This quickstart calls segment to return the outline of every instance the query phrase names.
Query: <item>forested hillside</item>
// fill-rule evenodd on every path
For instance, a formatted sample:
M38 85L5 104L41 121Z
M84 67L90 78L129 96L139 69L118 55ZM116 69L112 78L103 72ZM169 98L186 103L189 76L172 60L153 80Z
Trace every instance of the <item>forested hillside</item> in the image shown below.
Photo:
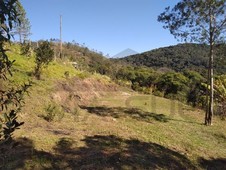
M208 54L208 46L196 44L180 44L176 46L172 46L158 49L138 55L134 55L123 59L109 59L104 57L102 53L96 51L74 42L63 43L63 51L62 60L72 62L78 70L94 73L97 73L108 76L115 82L120 85L126 86L142 93L155 95L171 99L176 99L197 107L203 108L206 106L205 101L206 87L205 89ZM217 47L218 51L217 52L216 65L218 74L225 73L226 67L224 64L224 45ZM60 50L58 41L51 40L55 53L57 58ZM33 43L34 49L36 43Z
M199 72L203 75L205 74L207 70L208 56L209 47L206 45L186 43L187 44L179 44L175 46L171 46L163 48L161 48L149 51L139 54L126 57L121 59L117 59L117 61L122 61L126 63L131 64L135 66L144 66L151 67L156 69L163 68L168 68L179 72L188 69ZM225 49L224 45L221 45L216 47L217 50L215 60L215 67L216 73L221 74L226 72L226 66L225 62L226 60Z

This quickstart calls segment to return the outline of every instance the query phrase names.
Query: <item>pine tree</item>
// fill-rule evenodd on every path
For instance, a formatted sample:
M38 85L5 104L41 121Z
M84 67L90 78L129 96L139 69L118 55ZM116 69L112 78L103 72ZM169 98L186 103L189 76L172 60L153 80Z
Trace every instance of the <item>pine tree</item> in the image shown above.
M21 44L26 41L27 41L28 37L31 35L30 28L31 30L31 26L29 20L26 15L26 12L23 7L19 1L17 1L16 5L16 9L18 13L18 18L20 22L14 25L14 30L13 34L19 36L19 40Z

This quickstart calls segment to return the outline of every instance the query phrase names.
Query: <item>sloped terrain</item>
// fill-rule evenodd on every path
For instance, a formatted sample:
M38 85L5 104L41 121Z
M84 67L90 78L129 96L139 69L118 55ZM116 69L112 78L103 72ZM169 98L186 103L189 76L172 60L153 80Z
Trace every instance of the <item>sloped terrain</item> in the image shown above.
M54 62L47 68L43 72L42 78L39 82L33 78L31 73L34 66L34 59L17 54L10 57L16 60L14 71L14 77L11 78L11 82L16 85L29 80L33 82L29 91L29 95L25 96L25 104L19 116L20 120L25 122L21 129L16 131L14 135L14 141L12 145L1 148L0 157L0 169L115 169L225 169L226 161L226 142L225 121L215 117L213 126L207 127L203 125L204 112L200 110L189 107L179 102L150 95L142 95L116 85L107 77L76 70L68 63L58 62ZM69 77L65 77L65 71L71 72Z
M11 151L10 156L3 160L7 162L3 168L14 169L151 169L217 169L224 169L226 161L225 142L225 122L216 118L212 127L207 127L202 124L204 112L195 110L178 102L152 96L133 94L135 93L121 92L110 92L107 96L99 98L89 104L81 105L76 114L70 113L65 113L62 119L48 122L36 114L21 114L22 119L26 124L19 130L15 134L17 145Z

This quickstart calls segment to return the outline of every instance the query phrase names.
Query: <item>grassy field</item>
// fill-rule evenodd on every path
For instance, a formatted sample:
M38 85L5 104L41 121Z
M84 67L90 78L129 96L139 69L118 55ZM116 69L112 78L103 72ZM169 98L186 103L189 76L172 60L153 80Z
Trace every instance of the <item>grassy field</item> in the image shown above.
M122 92L112 94L92 103L88 106L81 106L76 115L65 113L63 118L52 122L48 122L35 114L22 114L25 125L15 135L18 143L17 150L10 153L11 156L7 158L7 164L3 167L6 169L212 169L225 169L226 157L226 142L225 122L216 118L213 126L209 127L203 126L203 120L204 114L202 111L194 110L182 104L158 97L133 94ZM155 105L156 113L152 111L152 100L155 100Z
M51 97L55 93L54 88L58 81L70 81L64 77L64 71L69 71L71 76L83 77L91 77L97 81L109 81L108 78L97 75L92 75L76 70L71 66L66 67L58 62L52 63L49 68L44 71L42 80L38 81L32 78L31 73L34 66L34 58L27 59L18 54L11 57L17 60L14 69L14 77L10 80L15 84L20 84L29 80L33 80L33 84L29 91L30 95L25 97L25 104L19 116L20 120L25 122L21 129L16 131L14 135L14 145L1 149L0 158L0 169L98 169L226 169L226 122L214 116L214 125L208 127L203 125L204 119L204 112L200 110L194 109L179 102L149 95L142 95L127 90L107 91L102 95L95 97L87 104L81 104L72 112L68 112L63 109L62 103L54 101ZM56 106L54 118L52 121L47 121L48 112L48 104ZM96 93L100 93L102 89L97 87Z

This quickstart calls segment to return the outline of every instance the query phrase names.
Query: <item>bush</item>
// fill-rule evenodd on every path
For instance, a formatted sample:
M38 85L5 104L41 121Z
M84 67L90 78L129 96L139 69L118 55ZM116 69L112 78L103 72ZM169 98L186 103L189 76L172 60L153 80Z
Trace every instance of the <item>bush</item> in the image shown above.
M186 100L186 95L189 90L188 83L189 83L188 78L183 75L180 73L172 72L168 72L170 73L166 73L159 77L159 78L156 83L157 90L159 91L163 91L165 95L164 96L164 97L171 98L175 98L175 96L184 100Z
M226 118L226 102L221 104L218 103L215 107L215 114L221 117L222 120L225 120Z
M32 55L32 49L30 44L25 42L21 45L21 54L27 56L27 57L31 57Z
M70 76L70 72L69 71L65 71L64 74L64 75L67 80Z
M34 74L37 79L39 80L41 75L41 71L44 66L46 66L53 60L54 56L54 52L52 48L51 49L51 45L48 41L44 41L40 43L39 47L35 50L36 56L35 61L36 65Z
M161 97L164 97L164 92L162 92L157 90L153 92L153 95Z
M142 91L142 86L141 88L138 82L134 82L131 87L134 91Z
M58 117L58 121L60 121L64 116L64 114L61 108L62 107L57 106L59 105L54 104L50 104L45 108L46 114L46 115L42 117L47 121L50 122L54 120L55 120L56 117Z

